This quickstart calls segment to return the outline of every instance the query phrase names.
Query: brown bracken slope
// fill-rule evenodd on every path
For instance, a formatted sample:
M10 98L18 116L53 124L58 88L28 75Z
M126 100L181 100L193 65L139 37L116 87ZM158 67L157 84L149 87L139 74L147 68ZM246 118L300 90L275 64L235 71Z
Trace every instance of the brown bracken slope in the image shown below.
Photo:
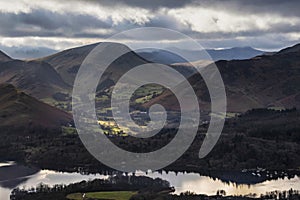
M67 125L72 122L72 115L42 102L16 89L13 85L9 84L0 84L0 127L9 127L13 128L22 127L31 127L35 126L47 128L54 128L62 126Z
M219 70L223 79L227 96L227 110L233 112L243 112L253 108L279 107L290 108L294 107L299 108L300 106L300 44L280 51L272 55L264 55L245 60L236 60L228 61L222 60L215 63ZM200 108L204 110L209 110L210 106L210 100L205 83L199 74L195 74L188 79L200 100ZM166 91L151 101L144 105L146 108L155 103L163 102L167 108L178 110L178 104L176 104L174 96L170 92ZM180 89L181 84L177 85ZM210 64L206 67L209 68Z

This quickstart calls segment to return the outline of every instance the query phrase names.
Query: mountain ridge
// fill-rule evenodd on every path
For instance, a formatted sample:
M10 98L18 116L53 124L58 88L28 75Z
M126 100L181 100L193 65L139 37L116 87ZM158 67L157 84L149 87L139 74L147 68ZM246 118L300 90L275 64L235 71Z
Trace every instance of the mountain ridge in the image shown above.
M261 55L250 59L229 61L223 60L215 62L224 80L229 97L229 110L234 111L244 111L254 108L270 106L281 106L289 108L294 105L298 106L299 95L297 91L298 80L299 76L298 69L299 58L297 53L299 44L271 55ZM90 45L68 49L58 53L39 59L28 61L13 60L8 62L0 63L0 82L7 82L12 84L39 99L48 98L58 93L71 94L72 86L78 69L88 53L100 43L96 43ZM100 81L100 87L106 89L115 84L122 75L134 67L149 62L132 51L131 51L113 62L107 69ZM201 78L192 76L188 79L194 84L194 88L202 97L202 102L206 108L210 106L206 103L209 96L201 82ZM186 73L189 74L192 70L188 69ZM281 80L276 80L280 76ZM118 48L117 42L115 47ZM161 98L162 96L156 97ZM249 47L244 48L249 49Z
M293 107L300 108L300 72L299 68L300 64L300 50L296 44L294 48L287 48L289 51L284 54L285 50L283 50L279 53L271 55L264 55L244 60L234 60L228 61L222 60L215 63L219 70L223 79L227 96L227 110L231 112L244 112L250 109L256 108L277 107L291 108ZM210 110L210 99L208 91L203 80L199 74L194 74L188 79L196 92L200 100L200 108L206 110ZM143 105L147 108L156 103L170 101L167 105L170 109L179 110L178 104L176 107L174 96L170 92L166 91L159 96ZM206 67L209 68L210 64ZM179 83L178 87L181 87Z
M47 63L43 62L33 61L29 61L13 60L13 59L6 62L0 63L0 83L8 83L12 84L18 88L31 95L39 99L47 98L58 92L61 92L66 90L70 90L70 86L65 83L60 76L52 66Z
M187 60L176 54L171 51L178 52L182 55L189 55L189 61L195 62L202 60L207 60L209 55L213 61L224 60L244 59L248 59L260 55L265 54L266 52L255 49L251 47L247 46L248 47L235 47L224 49L216 49L194 50L190 50L174 48L170 48L166 50L159 50L155 49L151 51L152 50L138 52L139 55L150 61L164 64L168 64L168 65L176 63L186 63Z
M1 51L0 52L0 62L4 62L12 60L12 58L8 56L8 55Z
M82 63L86 57L96 46L101 43L90 44L85 46L77 47L65 50L49 56L42 58L36 60L41 61L48 63L56 69L56 70L68 85L73 85L77 72ZM110 67L114 66L114 72L118 73L121 71L127 70L138 64L144 64L149 62L134 52L134 51L130 50L127 54L122 56L117 59L112 63L111 63ZM119 45L124 46L129 49L126 45L119 43L114 43L110 43L116 45L115 48ZM106 78L111 79L117 80L113 77L108 77L108 73L106 73ZM107 69L110 70L110 68Z

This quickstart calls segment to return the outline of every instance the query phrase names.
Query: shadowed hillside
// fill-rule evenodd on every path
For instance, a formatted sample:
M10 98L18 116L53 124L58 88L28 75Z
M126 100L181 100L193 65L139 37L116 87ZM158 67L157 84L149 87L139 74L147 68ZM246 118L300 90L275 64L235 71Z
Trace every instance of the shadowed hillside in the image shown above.
M71 115L65 112L46 104L41 102L34 98L24 93L17 90L14 86L7 84L0 84L0 127L9 127L13 128L22 127L36 127L34 126L43 127L59 127L62 125L66 125L72 121Z
M29 94L39 99L47 98L51 98L52 95L58 92L68 91L71 89L69 85L66 84L52 66L44 62L30 61L12 60L8 60L4 61L0 60L0 83L9 83Z
M0 52L0 62L3 62L12 60L10 57L1 51Z
M290 108L295 107L300 108L300 52L299 45L283 50L273 55L264 55L245 60L219 61L216 64L220 72L224 82L227 95L227 100L228 110L234 112L243 112L253 108L277 107ZM196 92L200 100L200 105L202 109L209 110L210 106L210 98L205 83L199 74L195 74L188 79ZM172 109L179 109L174 98L170 92L167 91L144 105L147 107L158 102L168 102L168 107ZM182 87L179 83L178 88ZM209 69L210 65L205 68Z

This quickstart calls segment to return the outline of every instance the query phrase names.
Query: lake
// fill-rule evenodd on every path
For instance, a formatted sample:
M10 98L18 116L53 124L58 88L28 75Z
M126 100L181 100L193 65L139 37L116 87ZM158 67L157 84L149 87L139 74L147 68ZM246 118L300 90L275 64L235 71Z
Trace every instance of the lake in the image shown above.
M224 173L220 176L225 178L222 182L220 179L213 178L209 176L200 175L196 173L177 173L172 172L166 173L167 172L157 173L159 172L149 173L137 172L136 176L144 175L153 178L160 178L169 181L171 185L175 187L175 193L179 194L182 192L189 191L201 194L213 195L216 194L217 190L225 190L227 195L244 195L252 193L261 194L270 191L278 190L282 191L291 189L300 190L300 177L296 176L289 178L286 177L275 180L265 180L258 183L260 175L258 174L247 174L247 176L242 172L232 174ZM85 175L78 173L71 173L59 172L48 170L41 170L27 167L11 162L4 163L0 163L0 200L8 200L12 189L16 187L24 188L34 187L41 183L50 185L59 184L68 184L85 180L91 180L97 178L104 179L110 177L107 175L96 174L90 175ZM238 184L228 181L224 181L227 178L233 176L237 178L244 184ZM255 179L257 183L252 183ZM250 182L247 184L247 179Z

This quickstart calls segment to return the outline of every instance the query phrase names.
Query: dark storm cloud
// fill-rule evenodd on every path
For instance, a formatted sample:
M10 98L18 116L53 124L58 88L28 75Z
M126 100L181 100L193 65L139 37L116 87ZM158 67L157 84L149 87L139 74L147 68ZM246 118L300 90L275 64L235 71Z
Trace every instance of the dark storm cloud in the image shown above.
M105 34L94 33L87 31L99 28L108 30L113 29L112 32L120 31L132 28L143 27L161 27L173 29L179 31L195 38L205 39L203 38L211 39L241 36L256 36L268 33L279 33L300 32L300 24L295 24L293 25L285 23L280 23L273 25L271 29L265 30L256 30L242 31L235 33L218 31L214 32L204 33L191 30L191 25L181 23L176 18L167 15L159 14L152 18L143 25L134 24L131 20L125 20L113 28L111 20L103 21L89 15L77 15L70 13L62 14L56 13L46 10L34 10L29 13L0 13L0 22L1 26L0 33L2 36L13 37L31 36L50 37L61 37L65 36L95 38L96 37L108 37L113 33Z
M78 34L82 34L85 30L92 29L110 29L112 24L111 20L102 21L95 17L90 15L86 15L70 13L57 13L47 10L42 9L38 10L33 10L29 13L6 13L0 12L0 23L1 27L0 31L0 35L5 36L11 37L30 36L50 36L48 37L57 36L72 36Z
M268 14L272 13L275 14L279 14L283 16L295 16L299 17L300 15L299 9L300 7L300 1L298 0L286 0L288 1L280 0L249 0L251 1L243 0L215 0L211 1L205 1L204 5L218 9L222 9L231 10L238 13L245 14L264 14L262 13Z
M264 34L276 33L280 34L285 33L300 32L300 26L299 22L295 23L290 23L290 17L295 18L300 18L300 0L294 0L287 1L277 0L253 0L249 1L245 0L188 0L184 1L166 0L145 1L141 0L115 0L109 1L90 1L95 3L104 4L107 6L122 5L126 5L136 7L140 7L145 9L162 8L162 7L171 9L174 8L182 8L185 6L207 8L214 10L237 14L239 16L258 15L263 19L271 14L276 15L284 19L284 22L279 22L272 24L272 26L265 30L259 29L255 26L251 29L246 31L232 32L220 31L216 30L215 32L205 33L198 31L192 30L192 25L187 23L184 24L177 19L164 13L156 13L155 17L146 22L143 26L150 27L152 26L169 28L177 30L194 37L199 38L206 38L211 39L242 36L258 36ZM216 21L219 21L216 16Z
M14 12L4 7L0 7L0 37L19 37L19 38L32 36L53 38L53 42L58 37L71 39L82 38L106 38L116 33L133 28L144 27L158 27L169 28L178 31L198 40L207 40L209 45L222 47L222 45L232 46L239 45L243 42L259 43L258 47L264 46L267 48L275 48L285 43L297 42L298 36L300 32L300 1L264 0L161 0L103 0L99 1L91 0L71 0L67 2L53 0L45 2L48 4L25 2L29 9L23 10L24 5L16 3L16 7L19 6L18 10ZM138 37L124 37L124 39L133 40L139 40ZM204 26L197 24L199 21L204 21ZM161 39L171 39L166 36L161 36ZM289 38L289 34L294 34L294 37ZM188 16L193 14L197 16Z
M286 18L286 22L282 22L274 24L268 30L259 30L255 27L251 30L236 32L217 31L209 33L204 33L200 31L192 30L192 24L184 23L177 18L169 15L165 12L152 11L155 17L151 17L143 24L139 24L131 20L125 18L117 24L113 26L113 20L109 17L105 20L101 20L91 15L68 12L64 13L53 12L45 8L43 9L34 9L27 13L16 13L0 12L0 23L1 27L0 32L1 36L17 37L24 36L61 36L84 37L91 37L108 36L115 32L138 27L164 27L180 31L189 35L204 38L220 38L230 36L252 36L269 33L279 33L300 32L300 27L298 23L289 23L289 18ZM139 7L147 9L151 9L157 7L176 8L180 8L184 6L194 6L205 7L217 10L228 11L235 13L240 13L242 17L248 14L263 14L276 13L282 15L283 18L289 16L297 17L299 15L300 1L256 0L249 1L227 0L185 0L181 1L169 0L156 0L152 1L132 0L105 0L103 1L79 1L91 4L96 4L114 7L117 5L122 6L126 5L134 7ZM102 34L92 31L97 29L107 29L110 34L103 32ZM218 21L217 16L215 21Z
M285 16L300 16L299 8L300 8L300 0L238 0L97 0L89 0L88 2L107 6L114 7L117 5L127 5L131 7L137 7L147 9L170 8L182 8L186 6L199 6L208 8L212 8L218 10L226 10L245 14L266 13L276 13ZM88 1L78 0L82 2L86 2Z
M131 7L138 7L146 9L155 9L164 7L165 8L178 8L183 7L187 5L194 4L192 3L196 1L194 0L95 0L87 0L89 1L83 0L78 0L82 2L87 2L94 3L107 6L113 7L117 5L127 5Z

